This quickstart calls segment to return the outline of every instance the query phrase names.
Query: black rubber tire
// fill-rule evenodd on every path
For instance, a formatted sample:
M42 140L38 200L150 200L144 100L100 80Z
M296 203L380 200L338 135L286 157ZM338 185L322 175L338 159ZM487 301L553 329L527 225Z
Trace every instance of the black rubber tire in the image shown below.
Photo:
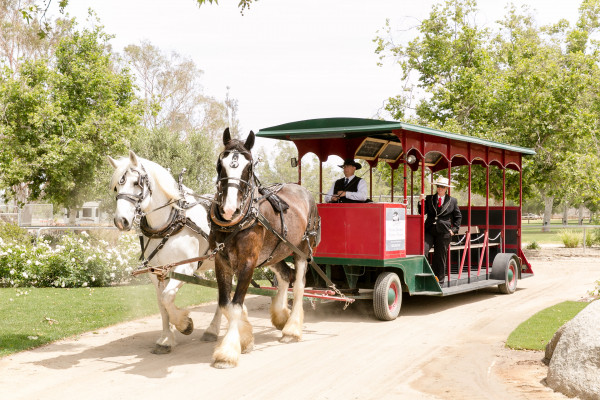
M520 268L520 264L518 259L515 254L509 253L499 253L494 259L490 276L491 279L505 280L503 284L498 285L499 291L504 294L511 294L515 292L517 288L518 277Z
M380 320L389 321L396 319L400 312L402 301L402 287L398 275L393 272L383 272L378 277L375 284L373 294L373 304L375 316ZM392 298L390 302L390 294Z

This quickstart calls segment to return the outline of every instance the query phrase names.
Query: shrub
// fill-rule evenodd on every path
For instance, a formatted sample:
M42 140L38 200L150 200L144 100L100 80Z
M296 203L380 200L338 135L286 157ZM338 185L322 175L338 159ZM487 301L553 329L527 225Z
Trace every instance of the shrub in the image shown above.
M592 238L592 245L600 245L600 228L595 228L590 234L590 235Z
M537 250L541 249L541 246L535 241L533 241L527 245L526 248L530 250Z
M118 242L114 246L105 241L92 238L83 232L81 235L62 235L54 246L49 241L41 240L35 244L31 243L22 244L15 241L8 241L0 239L0 286L73 287L102 286L131 282L130 272L138 264L137 258L139 251L135 235L120 235Z
M593 231L587 230L586 232L585 243L586 247L591 247L596 243L598 239L595 232Z
M590 294L591 296L597 298L595 299L600 298L600 279L596 281L596 288L590 292Z
M0 238L6 241L10 241L22 244L32 243L33 239L33 236L29 235L27 231L15 224L0 221Z
M566 230L561 230L558 235L561 240L566 248L574 248L578 246L582 239L582 235L579 233L572 230L564 229Z

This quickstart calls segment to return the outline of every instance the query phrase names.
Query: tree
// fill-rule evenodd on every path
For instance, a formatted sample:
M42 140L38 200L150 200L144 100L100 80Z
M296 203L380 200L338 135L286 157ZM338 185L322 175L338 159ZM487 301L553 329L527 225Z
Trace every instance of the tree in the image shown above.
M176 181L181 172L185 169L186 171L183 175L183 183L197 193L211 193L215 191L214 180L216 176L216 148L211 138L206 135L196 131L183 137L178 133L164 127L159 129L149 130L143 130L132 138L131 148L137 155L151 160L170 170Z
M124 151L139 119L140 113L133 90L132 79L126 70L117 71L107 46L110 38L96 25L90 30L74 31L60 41L52 57L23 62L15 72L5 67L0 85L0 144L3 150L0 154L0 189L6 189L8 196L14 196L13 186L25 183L29 188L28 201L43 199L69 208L76 205L96 191L105 189L96 187L97 171L105 162L105 155Z
M240 0L238 6L239 7L240 7L242 14L245 9L249 9L253 1L259 1L257 0ZM218 0L196 0L199 6L201 6L206 3L211 3L218 4Z
M237 133L239 123L237 119L237 103L235 99L230 99L228 92L225 102L221 102L212 97L204 96L200 78L203 73L191 59L185 58L173 51L168 57L160 49L145 40L139 45L129 45L124 50L124 59L134 72L139 89L139 96L144 99L144 113L143 122L145 127L150 130L166 128L171 131L184 135L197 131L203 131L216 141L220 141L221 136L225 127L229 126L233 133Z
M185 167L184 183L196 192L205 193L214 191L215 164L217 148L220 144L223 130L228 127L237 135L239 123L237 119L237 101L226 94L226 101L219 101L212 97L204 95L200 79L202 72L193 61L173 52L169 55L164 54L160 49L148 42L143 42L139 45L128 45L124 51L124 59L135 74L138 85L138 95L143 99L144 113L143 121L144 127L132 140L131 147L137 154L170 169L175 178Z
M268 155L264 148L260 149L257 155L257 159L259 162L257 166L257 174L262 184L267 185L278 183L298 183L298 173L297 168L292 167L290 162L291 158L298 158L297 150L292 142L284 141L275 141Z
M525 196L530 195L528 188L535 186L551 206L555 197L567 199L566 182L573 188L598 191L594 180L582 179L573 160L586 158L592 148L597 149L598 105L600 82L598 46L589 38L598 28L599 0L586 0L581 4L579 21L572 30L565 20L551 26L538 28L527 8L522 15L512 6L500 24L497 32L481 28L475 24L477 11L476 2L472 0L452 1L434 7L429 17L418 26L419 35L405 46L396 46L389 37L379 36L377 53L396 57L407 82L407 91L389 100L386 108L396 117L404 117L416 98L416 118L422 123L461 133L536 149L536 157L524 159L524 173ZM475 176L473 190L481 194L486 188L482 172ZM590 166L593 175L600 173L597 161ZM509 189L518 187L515 182L508 185ZM577 191L579 197L586 193Z

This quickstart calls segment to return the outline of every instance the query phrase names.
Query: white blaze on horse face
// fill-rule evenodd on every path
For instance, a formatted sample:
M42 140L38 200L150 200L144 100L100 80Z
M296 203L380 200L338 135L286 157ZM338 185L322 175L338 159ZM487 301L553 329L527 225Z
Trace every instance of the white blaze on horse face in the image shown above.
M242 174L247 166L250 162L242 154L235 152L229 152L229 154L221 160L222 169L225 174L221 177L235 178L233 179L228 179L226 183L222 183L226 186L227 190L226 198L224 200L222 217L226 220L231 220L234 214L241 204L238 204L239 187L245 189L246 184L240 181Z

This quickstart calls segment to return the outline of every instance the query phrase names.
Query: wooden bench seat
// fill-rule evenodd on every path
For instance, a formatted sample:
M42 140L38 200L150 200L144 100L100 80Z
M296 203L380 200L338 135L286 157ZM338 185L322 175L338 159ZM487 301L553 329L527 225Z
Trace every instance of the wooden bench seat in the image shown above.
M459 229L458 234L453 236L453 238L462 236L466 235L469 227L467 226L461 226ZM460 244L456 245L450 245L450 250L464 250L465 246L464 239ZM485 244L481 243L471 243L469 248L474 249L483 248ZM476 235L480 234L479 226L471 226L471 235ZM488 247L498 246L501 244L499 243L488 242ZM431 248L429 252L431 253L434 252L434 248Z

